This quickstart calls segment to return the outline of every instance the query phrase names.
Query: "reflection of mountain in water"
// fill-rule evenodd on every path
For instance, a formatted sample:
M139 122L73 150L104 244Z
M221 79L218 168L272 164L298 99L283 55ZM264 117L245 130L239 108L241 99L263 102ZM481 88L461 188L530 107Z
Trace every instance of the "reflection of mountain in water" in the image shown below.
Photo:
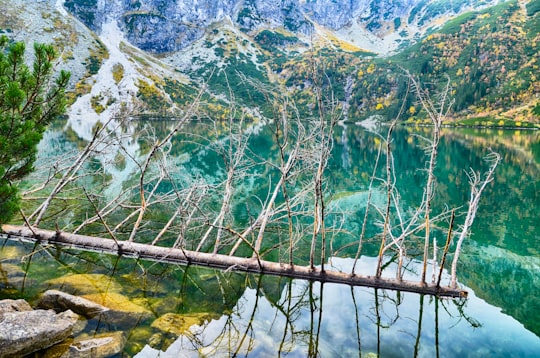
M358 191L354 192L343 192L335 194L328 202L327 204L329 212L341 212L345 214L350 214L361 210L362 208L364 211L368 203L369 191ZM375 189L372 192L370 200L372 205L379 207L384 207L385 203L385 197L382 191Z
M466 248L465 253L461 258L464 269L460 270L461 274L461 280L471 286L478 296L483 298L492 304L503 308L504 312L519 320L525 327L540 336L540 323L537 318L540 311L540 298L537 294L540 290L540 258L533 256L520 256L510 251L492 246L481 246L473 242Z

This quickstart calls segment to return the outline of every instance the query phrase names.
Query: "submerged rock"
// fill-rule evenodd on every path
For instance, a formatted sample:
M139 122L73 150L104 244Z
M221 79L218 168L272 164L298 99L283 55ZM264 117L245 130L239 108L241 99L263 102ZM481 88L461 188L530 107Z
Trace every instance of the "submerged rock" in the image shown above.
M100 358L109 357L121 353L124 349L126 341L123 332L114 332L96 335L91 337L79 337L73 340L69 340L48 349L43 355L44 358Z
M100 321L113 324L131 324L135 325L140 321L148 318L152 315L150 311L144 307L133 302L127 297L118 293L108 292L110 293L98 293L81 296L84 298L106 307L108 309L100 313L99 317Z
M47 283L53 287L60 289L64 292L76 295L106 292L117 292L121 291L121 287L112 277L101 274L76 274L74 275L68 275L55 279L49 280Z
M154 321L151 326L156 329L168 334L172 334L176 336L179 336L189 330L189 328L195 325L201 325L208 319L209 315L205 313L193 314L181 314L167 313Z
M85 298L68 294L57 290L47 290L42 296L38 303L38 307L48 309L52 309L58 312L62 312L68 310L72 311L87 318L92 318L99 314L109 310L108 308Z
M52 310L34 310L32 311L23 311L5 312L0 317L0 357L22 356L47 348L63 341L71 335L74 327L78 320L78 315L69 310L58 314Z
M17 265L8 263L0 263L0 289L13 288L21 288L25 281L26 275L25 271Z
M21 261L21 257L25 256L24 255L23 251L18 247L13 246L9 246L7 247L3 247L0 251L0 261L2 261L2 263L9 262L13 262L13 263Z

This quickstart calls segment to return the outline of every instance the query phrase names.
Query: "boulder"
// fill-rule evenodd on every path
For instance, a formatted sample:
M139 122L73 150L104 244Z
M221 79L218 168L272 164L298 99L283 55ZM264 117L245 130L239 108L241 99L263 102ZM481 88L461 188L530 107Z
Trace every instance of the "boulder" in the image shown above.
M70 340L52 347L43 353L43 358L103 358L112 356L121 353L124 349L126 341L123 332L114 332L96 335L91 337L79 337L74 340Z
M68 311L58 314L52 310L35 310L31 311L26 311L4 312L0 318L0 358L16 356L23 356L27 354L47 348L63 341L70 336L79 316L72 311Z
M4 312L17 312L30 311L33 309L32 308L25 300L21 299L16 300L11 299L7 299L0 301L0 318Z
M37 305L38 307L46 309L52 309L59 313L68 310L70 310L78 314L87 318L92 318L108 310L108 308L82 297L72 295L56 290L47 290L41 297Z

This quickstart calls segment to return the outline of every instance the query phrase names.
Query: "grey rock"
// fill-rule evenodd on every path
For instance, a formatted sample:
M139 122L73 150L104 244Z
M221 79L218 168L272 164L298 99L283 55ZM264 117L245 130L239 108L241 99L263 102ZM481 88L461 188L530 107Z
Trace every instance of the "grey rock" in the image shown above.
M17 312L30 311L33 309L32 308L25 300L21 299L15 300L10 299L6 299L1 301L0 302L0 318L4 313L9 312Z
M70 310L89 319L96 319L104 323L129 325L131 323L135 323L142 319L149 318L151 315L149 311L143 307L131 302L128 297L113 292L92 294L82 297L69 294L56 290L48 290L42 295L37 307L48 309L52 309L59 312Z
M56 290L49 290L42 294L40 301L38 303L38 307L46 309L52 309L59 313L68 310L70 310L78 314L87 318L92 318L104 312L109 310L107 307L81 297L72 295Z
M0 358L16 356L23 356L49 347L63 341L71 335L73 328L78 320L79 316L72 311L68 311L58 314L52 310L34 310L32 311L10 312L4 313L0 318Z
M278 1L256 0L149 0L130 1L122 0L109 1L87 0L65 0L65 7L95 31L99 32L103 23L109 20L117 20L130 42L144 50L155 53L162 53L178 51L201 39L212 25L228 19L239 28L249 32L267 28L276 28L283 27L292 32L308 35L313 31L314 23L336 31L357 23L376 34L383 35L395 20L421 25L425 25L446 14L456 14L468 7L473 8L480 6L475 0L457 0L453 1L439 0L430 1L416 0L285 0ZM480 5L495 4L498 0L488 0Z

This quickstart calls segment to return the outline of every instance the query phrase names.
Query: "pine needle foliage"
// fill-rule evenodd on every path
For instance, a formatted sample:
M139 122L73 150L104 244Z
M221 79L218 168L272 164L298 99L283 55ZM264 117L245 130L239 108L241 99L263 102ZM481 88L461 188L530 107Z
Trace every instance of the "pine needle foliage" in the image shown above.
M26 47L24 42L12 42L5 36L0 36L0 224L6 222L18 211L19 201L16 182L32 171L37 152L37 146L48 124L57 117L65 112L66 106L65 91L69 81L70 73L62 70L55 76L54 63L57 57L55 50L51 45L35 43L34 48L34 59L30 67L26 62L25 54Z

